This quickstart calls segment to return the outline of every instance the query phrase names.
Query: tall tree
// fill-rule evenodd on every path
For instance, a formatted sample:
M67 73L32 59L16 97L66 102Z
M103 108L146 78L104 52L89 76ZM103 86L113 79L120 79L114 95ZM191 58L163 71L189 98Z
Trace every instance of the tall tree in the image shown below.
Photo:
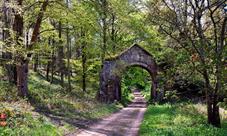
M81 53L82 65L82 89L85 93L86 91L86 81L87 73L86 75L87 69L87 63L86 65L87 61L87 54L86 50L87 51L86 43L85 39L86 41L86 36L85 31L82 27L81 30L81 38L82 40L81 45L82 43L81 47L81 51L82 55Z
M68 84L68 91L72 92L70 91L72 90L71 83L71 67L70 63L71 55L71 39L69 33L69 25L67 20L66 38L67 38L67 70ZM67 8L69 8L70 2L71 1L67 0L66 3Z
M3 40L7 46L11 46L9 40L10 42L10 30L12 26L12 20L13 16L12 9L11 7L7 6L10 2L9 0L4 0L2 4L3 4L2 7L3 14L2 17L3 26L2 31L2 36ZM10 83L16 84L17 81L16 66L12 64L5 64L6 69L7 71L7 75ZM11 61L13 56L11 55L13 54L7 51L4 51L2 54L2 58L7 60Z
M219 113L218 98L219 94L222 90L222 85L221 83L223 79L223 75L224 61L224 51L226 51L224 44L226 32L226 23L227 17L224 13L222 8L224 4L225 0L216 1L202 0L204 1L182 0L177 1L171 0L157 0L148 2L148 6L150 14L150 21L154 24L159 26L160 30L173 39L177 42L180 47L186 50L189 54L199 56L195 63L194 59L192 62L196 69L201 75L204 79L207 104L208 122L209 123L215 126L220 127L220 118ZM211 80L212 76L216 78ZM211 81L215 80L215 82Z
M57 65L58 69L59 73L60 73L61 81L61 85L64 86L64 76L65 70L64 55L64 48L62 38L62 24L60 21L58 25L59 41L58 54L57 59L58 67Z
M17 85L18 91L21 96L28 96L28 73L29 67L28 69L29 58L30 58L32 54L30 53L29 53L25 56L24 56L20 54L16 54L17 64L16 63L17 71ZM31 50L32 50L32 48L36 42L38 38L40 28L43 16L44 16L44 12L45 12L48 5L49 0L45 0L42 5L40 9L39 13L36 19L36 21L34 25L34 29L33 30L30 44L26 47L25 47L28 51ZM17 10L14 11L16 11L14 16L15 16L13 28L14 32L15 30L16 35L15 39L18 46L24 46L23 43L22 36L23 38L23 26L24 22L22 13ZM22 9L23 0L17 0L17 6L21 8L19 9Z

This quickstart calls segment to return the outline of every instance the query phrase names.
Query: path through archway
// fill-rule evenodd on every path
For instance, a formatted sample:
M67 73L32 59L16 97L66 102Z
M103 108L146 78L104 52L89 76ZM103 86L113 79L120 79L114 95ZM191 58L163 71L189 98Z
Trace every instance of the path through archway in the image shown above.
M151 97L150 96L150 91L152 87L152 81L151 76L148 71L144 69L137 66L133 66L126 69L122 75L121 82L121 101L120 99L121 104L125 105L125 106L129 104L129 103L133 101L134 97L133 92L140 92L144 97L146 101L149 101Z
M151 95L154 102L156 99L157 79L156 81L157 71L157 65L152 55L147 51L138 45L136 44L131 47L122 53L118 56L110 59L105 60L103 66L102 70L100 74L100 89L98 93L98 100L102 101L103 102L114 102L116 99L117 101L121 100L121 74L129 67L133 66L137 66L146 69L150 74L152 78L152 82Z

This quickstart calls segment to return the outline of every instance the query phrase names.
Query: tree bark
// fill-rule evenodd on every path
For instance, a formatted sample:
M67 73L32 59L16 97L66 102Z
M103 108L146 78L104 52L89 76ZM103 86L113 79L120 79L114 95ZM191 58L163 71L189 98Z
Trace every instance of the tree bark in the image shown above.
M11 43L7 43L8 38L10 38L10 34L9 32L11 19L11 15L10 17L12 11L10 11L12 10L6 7L7 2L9 2L8 0L4 0L2 8L3 11L2 22L4 22L4 25L2 29L3 30L2 33L2 37L4 42L6 42L6 44L10 44ZM7 74L9 82L15 84L16 86L17 80L16 66L13 64L4 64L4 66L6 69ZM12 58L12 53L8 52L2 52L2 58L6 60L9 60L9 62Z
M86 92L86 76L87 78L86 71L86 64L87 60L86 49L86 42L82 42L81 50L82 56L81 55L82 59L82 88L83 92ZM83 29L81 29L81 37L85 39L85 33Z
M33 65L34 69L33 67L35 73L36 71L37 73L38 69L39 58L37 53L34 58L34 67Z
M17 80L17 87L19 94L19 96L25 97L28 96L28 83L27 85L28 79L28 62L22 62L21 64L17 64L17 74L18 72Z
M59 44L60 44L58 48L58 52L57 61L58 65L57 68L58 66L58 70L60 74L61 87L62 86L64 86L64 76L65 64L63 58L64 60L64 51L61 39L62 37L62 25L60 21L59 24L58 28L59 34L59 40L60 38Z
M51 54L51 78L50 83L53 83L54 77L55 64L56 60L55 54L55 50L53 50ZM54 39L52 42L52 45L56 44L55 43Z
M50 81L49 76L50 69L51 61L50 59L52 58L50 57L49 56L48 54L48 59L46 69L46 80L49 81ZM50 47L51 45L51 39L49 37L48 43Z
M105 58L107 47L107 10L108 10L107 8L108 4L107 6L107 2L106 0L102 0L102 6L101 4L102 8L102 19L101 19L103 24L102 33L102 37L103 41L102 46L102 50L101 59L103 65L103 63Z
M35 23L32 35L31 42L31 43L28 47L28 49L31 49L36 41L38 40L38 37L40 28L44 14L44 12L45 12L49 2L49 0L45 0L43 3L41 8L37 17L36 23Z
M66 31L67 35L67 70L68 84L68 91L72 92L71 91L72 89L71 86L71 72L70 63L71 55L70 44L72 43L70 43L69 28L67 28L67 33Z
M16 67L17 67L17 87L20 95L24 97L28 96L28 73L29 67L28 69L29 59L23 58L24 57L19 57L18 62L19 62ZM30 42L31 44L26 47L29 49L31 49L36 41L37 41L38 37L38 35L42 20L44 13L48 4L48 0L45 0L43 4L37 17L37 18L33 32L31 42ZM23 42L19 42L19 37L23 36L23 16L17 12L15 15L15 21L13 26L14 30L16 33L16 38L19 44ZM18 0L17 2L19 6L23 6L22 5L23 0ZM26 55L29 57L31 57L31 54Z
M55 58L53 53L52 52L52 56L51 69L51 78L50 83L53 83L54 77L54 70Z
M49 59L46 67L46 80L49 81L50 81L49 75L50 71L50 65L51 61L50 63Z
M18 63L16 66L16 74L14 75L17 75L17 84L18 94L23 97L28 96L27 75L28 77L28 62L23 57L19 56L18 57L17 59ZM17 11L15 11L15 17L13 27L13 29L16 34L16 42L18 45L22 43L24 41L21 41L20 37L23 37L23 27L24 23L23 20L23 16ZM17 0L17 5L21 7L22 7L23 0Z
M112 47L113 53L116 53L116 49L115 36L116 38L115 33L116 33L115 30L116 32L115 27L115 16L113 12L112 15L112 21L111 26L112 24L111 28L112 26L111 31L111 35Z
M216 127L221 127L220 118L218 102L218 95L214 93L214 91L210 84L209 78L207 73L208 72L204 70L203 77L204 75L205 83L206 99L207 103L207 107L208 123L211 124Z

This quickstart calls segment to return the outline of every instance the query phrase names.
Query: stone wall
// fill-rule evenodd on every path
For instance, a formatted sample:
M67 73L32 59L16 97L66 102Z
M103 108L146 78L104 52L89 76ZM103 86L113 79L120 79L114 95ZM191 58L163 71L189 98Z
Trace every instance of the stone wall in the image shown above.
M152 85L151 94L155 99L156 95L156 91L157 85L156 79L157 71L157 66L155 61L152 55L141 47L136 44L131 47L122 53L118 56L114 58L105 60L103 66L102 70L100 73L100 89L98 93L98 98L100 101L110 103L116 100L118 101L121 100L121 77L124 71L129 67L134 66L138 66L147 70L150 74L152 78Z

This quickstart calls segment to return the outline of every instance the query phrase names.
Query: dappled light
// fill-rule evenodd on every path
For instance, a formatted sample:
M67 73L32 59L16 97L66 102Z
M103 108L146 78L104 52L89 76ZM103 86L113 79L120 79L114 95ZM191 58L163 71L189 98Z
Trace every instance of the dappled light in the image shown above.
M0 0L0 136L227 136L227 50L226 46L227 34L227 23L226 0Z

